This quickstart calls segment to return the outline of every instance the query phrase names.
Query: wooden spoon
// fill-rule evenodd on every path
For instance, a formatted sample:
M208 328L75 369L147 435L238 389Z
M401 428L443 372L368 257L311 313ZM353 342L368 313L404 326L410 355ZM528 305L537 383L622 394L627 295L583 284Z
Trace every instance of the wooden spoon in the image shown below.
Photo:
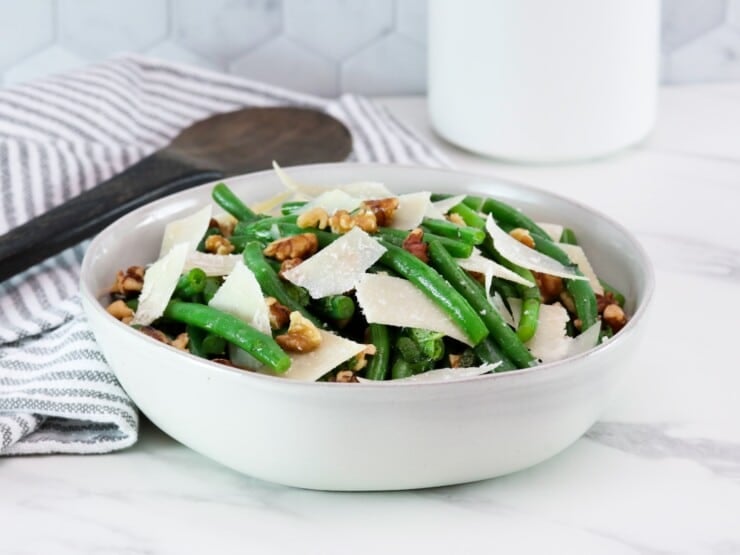
M151 201L181 190L225 177L270 168L273 159L285 166L345 160L351 150L351 135L343 124L323 112L296 107L273 107L269 108L249 108L210 117L185 129L166 147L143 159L123 172L34 219L0 236L0 282L65 249L98 232L124 214Z

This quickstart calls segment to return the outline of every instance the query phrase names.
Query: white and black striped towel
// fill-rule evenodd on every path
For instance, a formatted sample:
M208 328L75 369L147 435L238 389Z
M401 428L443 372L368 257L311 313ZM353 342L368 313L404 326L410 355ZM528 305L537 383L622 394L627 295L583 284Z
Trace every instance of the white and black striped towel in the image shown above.
M245 106L303 105L325 110L344 122L353 133L354 160L445 165L445 160L378 105L356 96L347 95L330 101L238 78L138 56L126 56L80 71L0 90L0 234L17 226L123 170L150 152L167 144L182 128L213 113L229 111ZM137 440L137 411L114 377L97 346L80 307L77 284L79 267L85 248L83 243L0 285L0 454L77 453L102 453L130 446Z

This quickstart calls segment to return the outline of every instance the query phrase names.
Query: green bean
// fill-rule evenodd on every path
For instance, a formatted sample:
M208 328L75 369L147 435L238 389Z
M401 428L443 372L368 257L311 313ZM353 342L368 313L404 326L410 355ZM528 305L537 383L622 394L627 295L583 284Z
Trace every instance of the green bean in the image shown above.
M430 198L431 202L436 202L447 199L452 198L453 195L448 193L432 193Z
M567 244L576 245L578 244L577 239L575 233L572 229L568 228L564 228L558 242Z
M204 286L202 293L204 303L208 304L221 286L222 282L221 278L213 276L206 278Z
M246 324L236 317L205 305L172 300L168 304L164 312L165 317L206 330L236 345L276 372L285 372L290 367L291 359L280 347L271 336L264 334Z
M477 212L464 203L461 203L452 208L449 213L458 214L468 226L481 230L485 230L485 224L486 220Z
M445 352L445 348L443 339L444 334L439 332L418 328L408 328L406 332L411 339L417 344L423 357L427 360L434 362L441 360L444 356Z
M490 335L474 347L474 351L478 358L485 363L495 364L500 363L494 370L494 372L502 372L516 369L517 367L506 355L502 353L500 348Z
M192 325L187 325L186 330L188 337L188 347L191 353L202 358L208 358L212 356L221 355L225 354L226 344L224 339L205 330Z
M607 293L611 293L619 306L624 307L626 300L624 295L619 291L611 285L603 280L599 279L600 282L606 294Z
M287 281L282 281L282 284L287 294L295 301L300 305L304 307L308 307L310 300L310 295L306 289L291 282Z
M248 222L256 219L256 214L243 203L225 183L218 183L212 190L212 198L218 205L241 222Z
M485 199L482 197L467 195L463 201L464 204L469 207L476 212L482 211Z
M515 227L520 227L547 238L548 234L527 216L517 209L505 203L492 198L486 198L483 202L480 210L486 214L491 214L496 221L501 223L505 222L511 224Z
M426 244L432 239L437 239L454 258L468 258L473 253L473 245L462 241L433 234L422 227L424 231L423 240ZM408 237L409 233L408 231L390 228L379 228L377 232L377 236L385 239L397 246L402 246L403 241Z
M351 319L355 312L355 303L351 297L344 295L331 295L313 301L311 307L320 315L331 320L339 321Z
M412 376L414 373L412 368L410 364L401 356L397 355L394 360L391 369L391 379L400 379Z
M205 286L207 275L202 269L196 267L191 269L188 273L181 275L177 283L173 296L183 300L194 300L197 296L201 294Z
M292 214L304 207L308 203L305 201L290 201L284 202L281 206L281 214L286 215Z
M486 328L507 357L520 368L532 366L535 360L513 330L508 325L488 301L480 285L452 259L446 251L438 243L431 241L429 248L430 260L432 265L459 291L481 317Z
M508 298L514 298L519 297L519 294L517 290L516 285L511 282L498 277L492 277L492 289L499 293L508 307Z
M365 378L373 380L385 380L388 373L388 369L391 348L390 343L390 333L387 326L373 323L369 325L370 342L375 346L376 351L370 360L365 371Z
M425 218L422 222L421 228L425 230L437 235L463 241L475 245L480 244L485 238L485 232L480 229L464 226L460 226L448 221L429 218Z
M388 250L381 256L380 261L411 282L431 300L444 311L469 339L474 346L488 334L488 330L480 317L461 294L436 271L408 252L382 239L378 241ZM430 248L435 244L449 257L445 249L438 243L432 241L428 244Z
M284 284L262 254L262 247L260 243L256 242L249 242L245 247L243 254L245 264L254 274L259 284L264 295L273 297L281 304L286 307L291 311L298 311L313 323L318 326L323 327L321 323L312 315L287 292Z

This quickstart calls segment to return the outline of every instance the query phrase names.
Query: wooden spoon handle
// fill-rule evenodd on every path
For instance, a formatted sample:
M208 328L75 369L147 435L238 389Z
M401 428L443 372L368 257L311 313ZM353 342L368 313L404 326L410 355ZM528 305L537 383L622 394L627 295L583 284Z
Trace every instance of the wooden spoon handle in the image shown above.
M111 179L14 229L0 237L0 282L95 234L124 214L153 200L184 189L224 177L217 171L199 169L160 150L146 158Z

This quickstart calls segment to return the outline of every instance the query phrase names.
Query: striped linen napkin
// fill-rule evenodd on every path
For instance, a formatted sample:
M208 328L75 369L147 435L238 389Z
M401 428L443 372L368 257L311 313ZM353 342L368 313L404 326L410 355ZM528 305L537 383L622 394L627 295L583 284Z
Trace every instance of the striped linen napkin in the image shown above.
M300 105L325 110L345 123L352 133L354 148L351 160L445 166L447 161L379 106L353 94L327 100L231 76L130 54L83 70L0 90L0 234L104 181L170 141L183 128L211 114L251 106ZM128 447L137 440L138 418L136 409L117 381L97 345L80 306L78 291L79 268L87 243L82 243L0 284L0 455L67 453L103 453Z

